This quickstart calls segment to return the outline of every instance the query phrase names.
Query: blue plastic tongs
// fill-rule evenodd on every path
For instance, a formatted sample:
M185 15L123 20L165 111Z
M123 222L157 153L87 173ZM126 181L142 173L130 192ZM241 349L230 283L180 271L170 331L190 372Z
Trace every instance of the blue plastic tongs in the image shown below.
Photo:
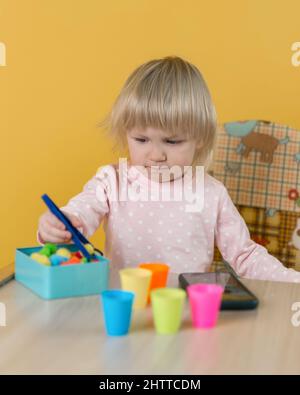
M50 198L47 194L43 194L42 197L43 200L51 212L65 225L67 230L72 234L72 239L78 248L86 258L90 261L95 257L88 252L84 245L85 244L90 244L94 249L94 250L98 252L103 256L102 252L94 247L84 236L80 231L73 226L71 222L66 216L56 205Z

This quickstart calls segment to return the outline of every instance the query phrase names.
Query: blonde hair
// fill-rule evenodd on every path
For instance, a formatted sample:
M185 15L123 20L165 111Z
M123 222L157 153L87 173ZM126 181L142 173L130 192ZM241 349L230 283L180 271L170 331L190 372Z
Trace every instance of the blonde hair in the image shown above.
M115 142L114 150L123 150L127 145L126 133L135 127L143 129L152 127L193 139L202 143L202 147L195 153L193 164L202 164L208 169L213 157L213 151L216 139L216 132L217 124L215 108L205 81L197 67L179 57L169 56L164 58L152 60L143 64L133 71L126 81L110 112L98 125L106 130L108 136L113 138Z

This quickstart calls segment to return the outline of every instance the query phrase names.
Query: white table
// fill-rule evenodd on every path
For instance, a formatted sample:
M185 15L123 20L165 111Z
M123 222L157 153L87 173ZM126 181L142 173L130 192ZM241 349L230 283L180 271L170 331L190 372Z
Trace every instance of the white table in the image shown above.
M243 374L261 373L274 374L300 374L300 328L292 325L291 318L294 313L291 309L292 304L300 300L300 284L244 280L244 283L260 298L260 307L255 311L222 311L216 328L212 330L197 330L192 327L188 302L184 311L182 327L177 335L156 335L153 325L151 307L143 310L134 312L130 334L123 337L108 337L105 333L99 296L44 301L18 283L14 280L0 288L0 302L5 303L7 314L7 327L0 327L0 373L103 374L223 374L232 373ZM177 285L177 276L170 275L168 285ZM118 278L114 274L111 279L111 286L118 287Z

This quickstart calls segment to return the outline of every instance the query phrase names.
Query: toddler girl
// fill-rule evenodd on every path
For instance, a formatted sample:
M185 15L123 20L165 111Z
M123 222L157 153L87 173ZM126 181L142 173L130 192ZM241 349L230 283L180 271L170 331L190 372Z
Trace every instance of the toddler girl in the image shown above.
M67 205L61 208L74 225L89 238L103 222L106 237L104 254L111 260L111 267L117 270L125 266L136 266L141 262L164 262L170 265L170 272L206 272L212 264L215 242L223 257L240 276L256 279L300 282L300 273L286 268L262 246L252 241L246 224L233 203L224 185L208 173L216 136L216 113L206 84L199 70L193 65L178 57L168 57L144 63L130 75L116 100L110 113L101 124L115 140L119 149L126 148L129 158L120 160L118 164L111 164L100 167L94 176L86 184L81 193L70 199ZM39 242L67 243L72 236L65 229L63 224L48 211L39 219L38 236Z

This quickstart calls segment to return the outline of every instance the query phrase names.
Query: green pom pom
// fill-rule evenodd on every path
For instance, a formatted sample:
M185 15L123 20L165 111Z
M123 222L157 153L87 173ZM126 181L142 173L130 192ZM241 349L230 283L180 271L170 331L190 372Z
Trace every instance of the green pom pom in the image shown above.
M56 245L52 243L47 243L46 242L45 247L49 248L49 249L52 255L53 254L58 250L56 249L58 249Z
M50 257L51 255L51 249L45 245L39 252L40 255L45 255L43 256Z
M57 251L57 246L54 244L50 243L46 243L39 252L39 254L49 257Z

